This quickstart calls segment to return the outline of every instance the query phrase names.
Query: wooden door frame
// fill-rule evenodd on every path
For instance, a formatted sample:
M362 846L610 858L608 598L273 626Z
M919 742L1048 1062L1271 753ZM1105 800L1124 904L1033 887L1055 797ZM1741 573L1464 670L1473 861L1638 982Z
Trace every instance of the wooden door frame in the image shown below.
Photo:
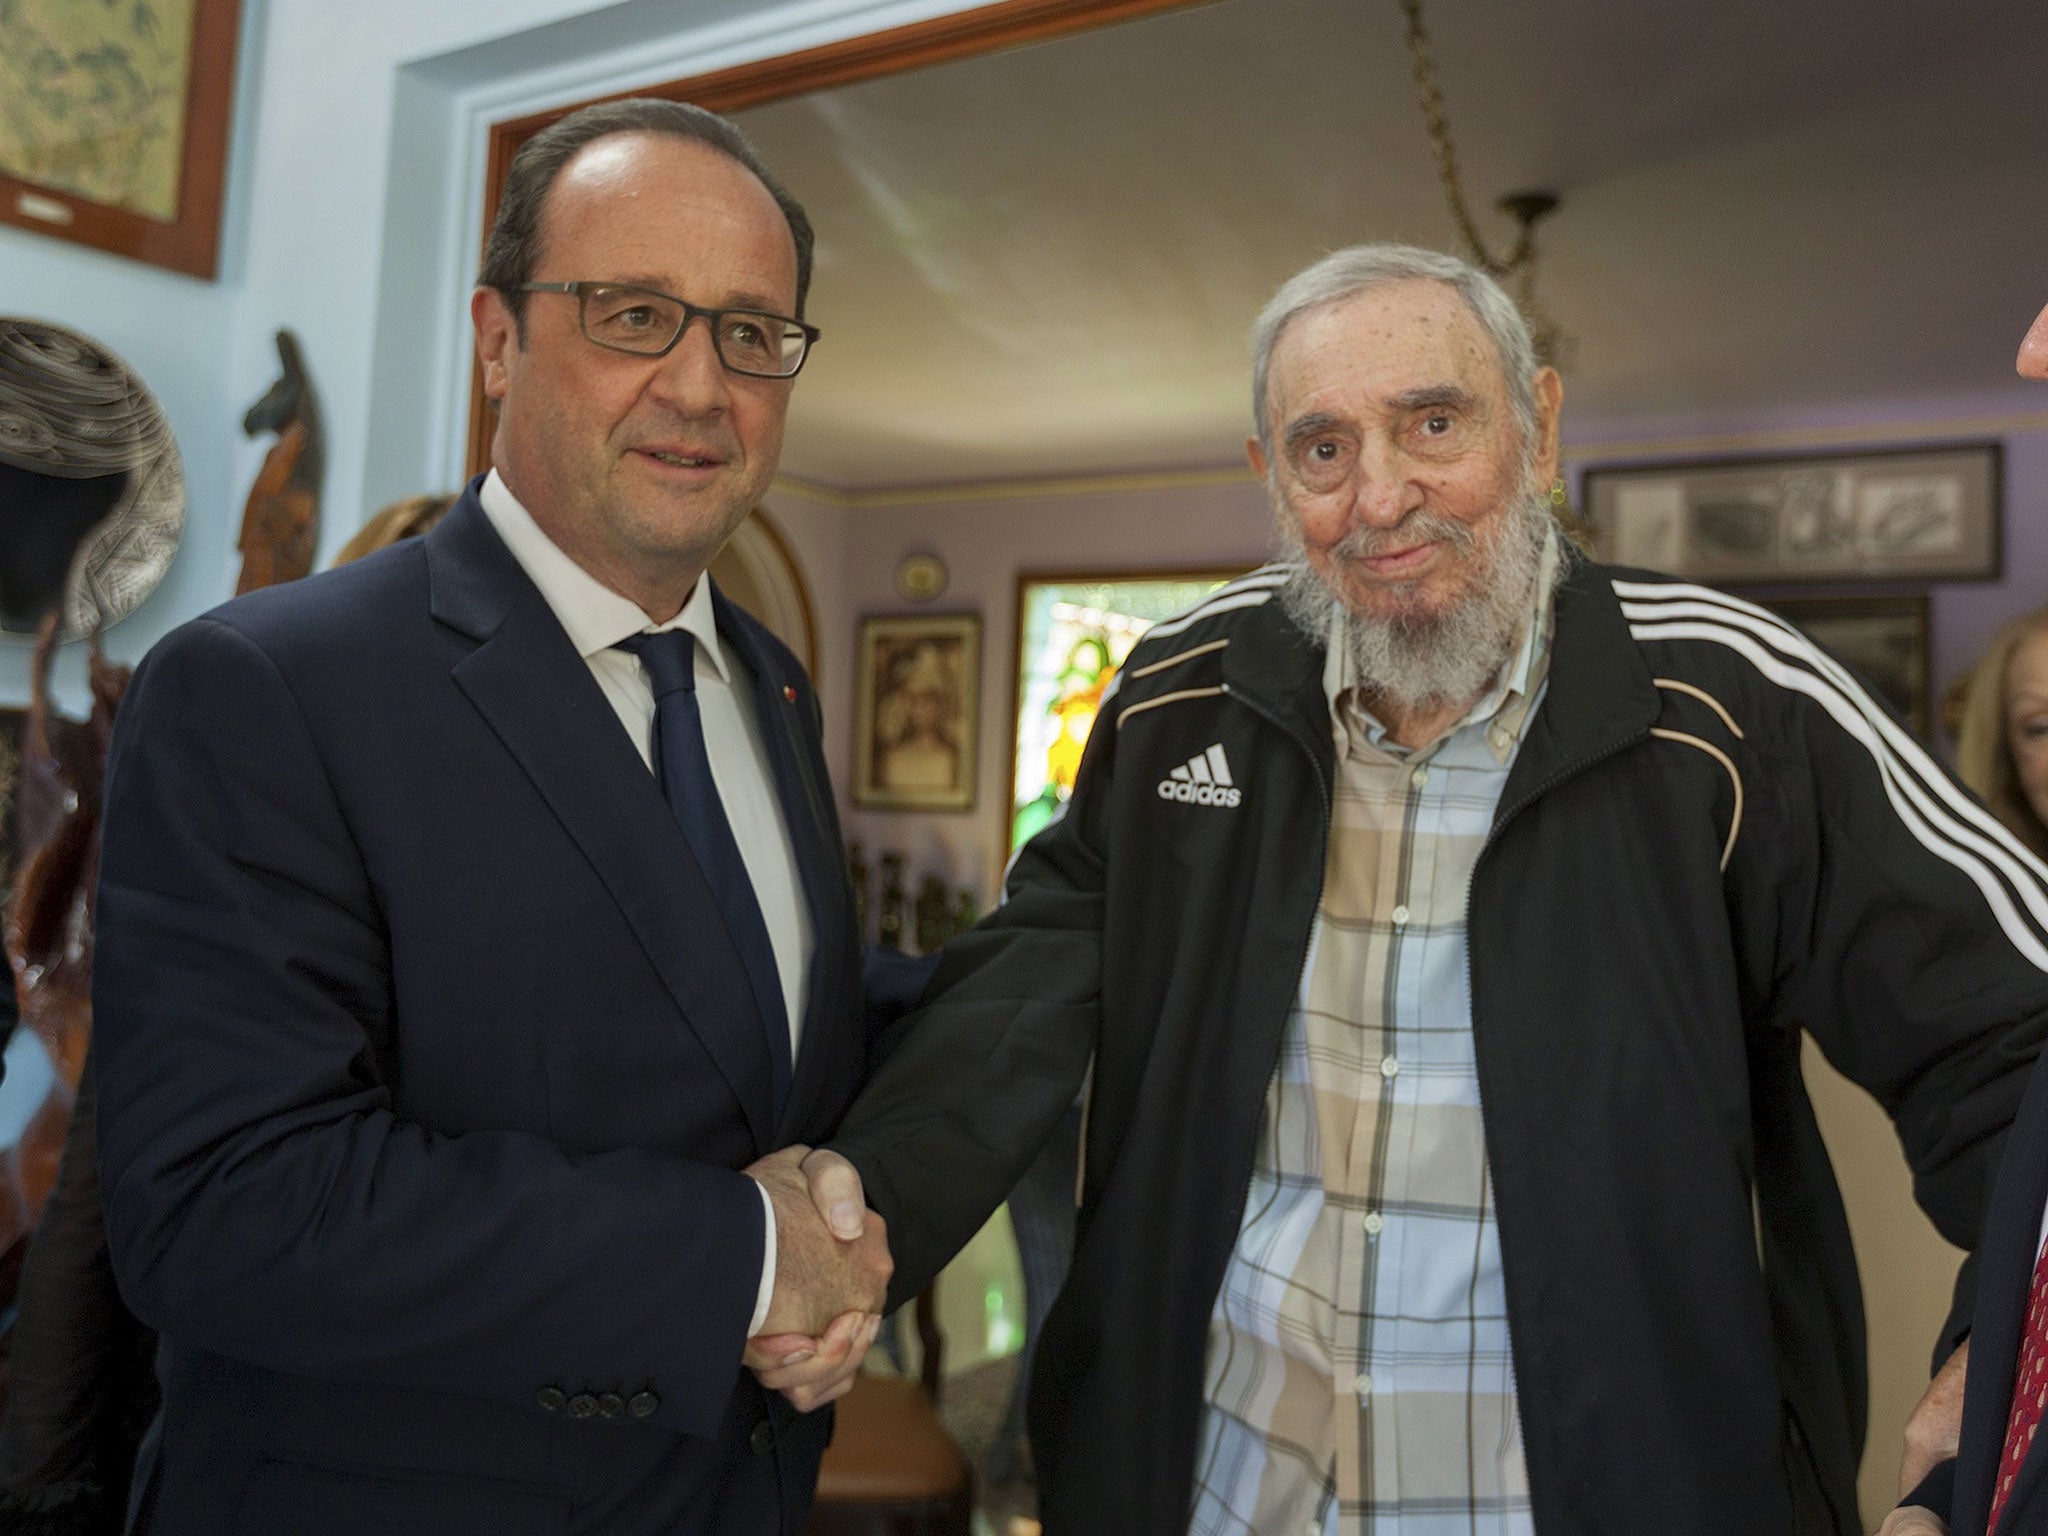
M724 113L1004 49L1034 44L1199 3L1204 0L1002 0L998 3L701 75L604 95L493 124L489 131L482 226L487 239L510 162L520 147L544 128L586 105L639 95L683 101ZM466 473L473 475L488 467L493 414L483 393L480 367L472 361Z

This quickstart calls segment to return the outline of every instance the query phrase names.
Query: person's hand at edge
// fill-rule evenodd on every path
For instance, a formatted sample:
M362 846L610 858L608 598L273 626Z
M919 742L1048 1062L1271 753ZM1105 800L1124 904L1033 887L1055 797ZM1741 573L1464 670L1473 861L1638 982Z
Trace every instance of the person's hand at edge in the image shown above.
M1877 1536L1948 1536L1948 1525L1932 1511L1918 1506L1907 1506L1893 1510L1880 1527Z
M1902 1498L1916 1488L1937 1465L1958 1455L1970 1341L1967 1337L1942 1365L1908 1419L1905 1428L1899 1489Z

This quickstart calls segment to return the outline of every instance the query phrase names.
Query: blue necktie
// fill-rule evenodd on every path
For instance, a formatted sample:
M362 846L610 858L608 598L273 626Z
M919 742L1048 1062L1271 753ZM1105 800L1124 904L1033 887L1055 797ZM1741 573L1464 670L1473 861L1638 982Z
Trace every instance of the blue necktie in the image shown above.
M653 765L670 806L703 873L717 899L731 937L747 971L768 1036L777 1120L787 1104L792 1072L787 1010L771 940L747 871L713 778L705 744L694 669L695 638L687 630L677 629L623 639L617 646L638 656L648 676L655 699Z

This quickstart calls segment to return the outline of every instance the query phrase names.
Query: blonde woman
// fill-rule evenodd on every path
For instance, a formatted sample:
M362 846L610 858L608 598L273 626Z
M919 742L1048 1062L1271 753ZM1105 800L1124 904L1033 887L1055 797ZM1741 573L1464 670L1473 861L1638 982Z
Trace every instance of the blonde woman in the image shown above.
M1978 663L1950 691L1951 725L1957 739L1958 776L1985 801L2001 821L2037 854L2048 859L2048 607L2020 617L2001 630Z

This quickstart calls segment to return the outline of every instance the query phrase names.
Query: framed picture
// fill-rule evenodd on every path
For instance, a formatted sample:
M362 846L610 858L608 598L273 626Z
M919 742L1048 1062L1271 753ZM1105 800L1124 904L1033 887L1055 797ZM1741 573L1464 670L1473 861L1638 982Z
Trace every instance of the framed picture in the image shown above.
M0 220L210 280L216 272L240 0L124 0L119 4L58 0L10 0L0 13Z
M1996 578L2001 562L2001 449L1995 442L1934 448L1805 457L1591 468L1585 472L1583 500L1597 558L1706 581L1786 584L1849 580L1922 581Z
M1924 592L1893 595L1758 597L1753 600L1785 618L1833 654L1873 693L1888 702L1920 739L1929 740L1932 719L1929 602Z
M971 810L975 797L980 665L980 617L963 614L869 617L861 619L857 655L857 686L852 798L858 806L885 810Z
M1220 571L1029 574L1018 577L1017 635L1009 814L1001 862L1052 819L1071 792L1079 761L1104 691L1134 645L1151 625L1190 607L1242 570Z

